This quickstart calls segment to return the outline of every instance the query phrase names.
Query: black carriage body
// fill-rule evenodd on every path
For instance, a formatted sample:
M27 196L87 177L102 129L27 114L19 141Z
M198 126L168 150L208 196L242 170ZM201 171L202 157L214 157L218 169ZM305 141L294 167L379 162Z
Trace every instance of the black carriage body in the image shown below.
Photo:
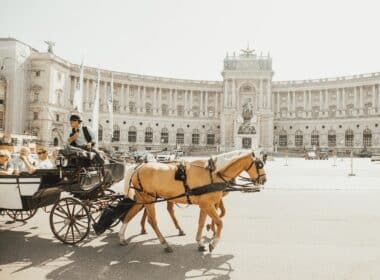
M59 173L55 170L38 170L36 173L31 175L27 174L22 174L18 176L13 175L3 176L0 177L0 209L15 210L30 210L54 204L55 202L59 200L61 191L59 187L60 180Z

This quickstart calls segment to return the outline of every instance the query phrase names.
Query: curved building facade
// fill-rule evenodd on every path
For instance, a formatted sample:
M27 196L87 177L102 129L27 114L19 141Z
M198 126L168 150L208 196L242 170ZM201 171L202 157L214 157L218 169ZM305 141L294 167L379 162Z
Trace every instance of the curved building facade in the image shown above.
M239 54L225 57L221 81L204 81L176 79L124 73L88 67L84 67L83 100L83 118L85 125L92 126L92 112L94 104L98 70L100 73L100 101L99 144L112 147L119 151L146 149L156 150L180 148L188 152L226 151L238 148L260 148L268 150L302 150L315 146L328 146L339 151L369 149L380 150L380 73L328 79L273 82L272 57L259 55L248 49ZM19 41L7 38L0 40L0 58L11 57L5 61L0 74L0 95L3 99L0 110L0 128L4 134L33 135L44 145L61 145L67 140L69 129L68 119L73 109L73 99L79 81L80 67L49 52L42 53ZM113 124L111 128L106 98L112 84L114 92L113 101Z

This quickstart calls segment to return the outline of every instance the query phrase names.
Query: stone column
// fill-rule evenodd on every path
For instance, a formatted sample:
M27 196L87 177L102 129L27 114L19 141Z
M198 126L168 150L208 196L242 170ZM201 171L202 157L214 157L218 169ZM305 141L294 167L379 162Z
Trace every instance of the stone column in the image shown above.
M188 99L188 90L185 90L184 105L184 115L187 116L188 116L188 104L189 106Z
M206 117L208 117L208 91L206 91L205 94L205 107Z
M228 91L228 80L226 80L224 85L223 92L224 101L223 102L223 107L227 107L228 101L227 95Z
M236 82L234 78L232 81L232 92L230 107L235 107L236 101Z
M104 90L103 97L100 99L103 100L103 111L107 111L108 109L107 98L108 82L106 81L104 81Z
M193 96L194 94L192 90L190 90L190 116L192 114L193 106Z
M142 111L141 100L141 87L139 84L137 87L137 113L140 113Z
M159 115L162 115L162 89L163 88L159 87L158 102L158 111Z
M345 110L346 108L346 92L344 86L342 89L342 110Z
M129 102L130 98L129 100L130 96L130 85L128 84L126 85L125 98L125 103L124 105L126 109L124 110L127 112L129 112Z
M277 93L277 113L280 113L281 97L281 95L279 90Z
M203 104L203 93L204 92L200 91L200 115L203 116L204 115Z
M88 78L86 81L86 92L84 94L84 103L83 105L84 111L87 111L87 107L89 109L90 99L90 81ZM59 102L58 104L60 104ZM87 103L87 106L86 105Z
M153 95L153 105L152 103L153 108L152 109L153 115L156 115L157 113L158 102L157 93L157 88L158 87L154 86Z
M340 97L340 91L338 87L336 90L336 97L337 95L336 99L337 105L337 110L340 110L341 109L341 105L340 102L341 104Z
M263 108L263 98L264 100L263 95L263 81L261 78L259 81L259 108Z
M309 101L308 99L309 103L308 108L309 106L308 110L311 111L312 109L312 92L313 91L309 90Z
M146 106L146 86L143 86L142 97L142 110L145 114L146 112L145 113Z
M378 83L377 88L378 88L377 93L377 106L378 110L380 110L380 86ZM379 113L379 111L377 112Z
M362 111L364 106L363 105L363 86L360 86L359 88L360 108L360 114Z
M218 92L215 92L215 118L218 117L218 113L219 107L218 109L219 96Z
M176 89L174 89L174 111L177 116L178 112L177 109L178 95L178 90Z
M288 90L287 95L287 114L290 115L291 107L291 97L290 90Z
M376 88L374 84L372 87L372 108L375 108L376 106Z
M296 109L296 92L297 91L293 90L293 93L292 100L293 98L292 102L293 100L292 109L295 115Z
M267 91L267 104L266 108L269 109L273 108L272 107L271 103L272 103L271 86L270 80L268 78L267 82L266 86L267 85L266 89Z

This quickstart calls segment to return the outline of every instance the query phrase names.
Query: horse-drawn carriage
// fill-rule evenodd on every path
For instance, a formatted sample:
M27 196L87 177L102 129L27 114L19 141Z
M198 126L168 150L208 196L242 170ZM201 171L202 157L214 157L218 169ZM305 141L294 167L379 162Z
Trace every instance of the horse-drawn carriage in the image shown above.
M53 205L50 211L50 227L56 238L67 244L75 244L81 241L89 234L91 222L95 223L102 210L111 204L119 201L124 197L114 193L110 188L113 184L122 180L124 176L124 164L106 155L102 157L96 153L69 146L59 151L56 161L56 169L44 170L38 170L33 174L22 173L18 175L0 176L0 210L6 213L15 220L24 221L31 218L39 208ZM61 198L62 193L66 194Z

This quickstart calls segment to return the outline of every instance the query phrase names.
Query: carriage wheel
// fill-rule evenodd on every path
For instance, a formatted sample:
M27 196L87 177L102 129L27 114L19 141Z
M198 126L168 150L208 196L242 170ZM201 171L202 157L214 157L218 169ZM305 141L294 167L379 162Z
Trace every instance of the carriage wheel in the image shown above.
M73 245L81 241L88 235L90 228L90 222L91 218L88 210L86 206L80 201L76 199L72 198L65 198L60 200L55 204L51 210L50 215L50 226L52 231L56 238L64 243Z
M15 221L23 221L23 222L30 219L31 218L35 215L38 209L32 209L30 210L8 210L6 211L7 215Z

